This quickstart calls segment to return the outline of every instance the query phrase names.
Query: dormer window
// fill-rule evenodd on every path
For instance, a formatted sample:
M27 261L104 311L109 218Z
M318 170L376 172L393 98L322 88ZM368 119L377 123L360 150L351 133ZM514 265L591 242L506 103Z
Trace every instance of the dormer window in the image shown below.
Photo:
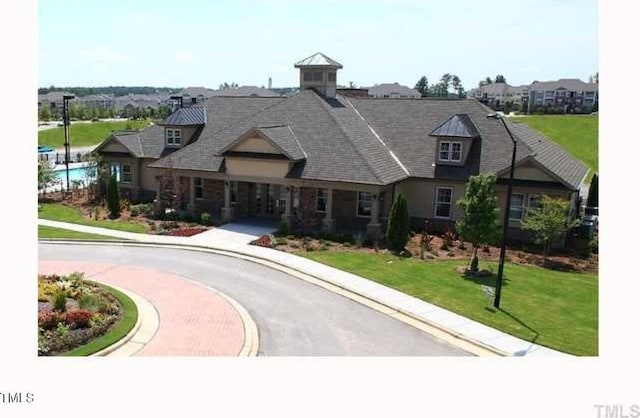
M441 141L440 144L439 157L440 161L453 162L460 162L462 154L462 142L456 141Z
M321 72L314 72L313 75L313 81L323 81L323 73Z
M166 144L172 146L180 146L181 144L181 131L178 129L166 129Z
M313 79L313 73L309 71L305 71L304 73L303 71L303 80L306 82L312 81Z

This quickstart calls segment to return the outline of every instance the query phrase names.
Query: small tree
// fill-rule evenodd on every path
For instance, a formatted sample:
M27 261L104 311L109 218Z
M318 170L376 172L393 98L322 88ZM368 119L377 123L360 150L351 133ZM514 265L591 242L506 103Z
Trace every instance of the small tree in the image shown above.
M387 233L387 240L391 249L399 254L403 250L409 238L409 218L406 199L403 194L399 194L396 199L391 209L388 222Z
M416 84L414 88L421 94L421 97L427 97L428 95L429 90L428 85L428 80L426 76L422 76Z
M107 191L107 201L108 209L112 218L118 218L120 215L120 197L119 193L117 180L115 175L111 175L108 186Z
M40 120L45 121L49 121L51 118L52 117L50 108L48 107L50 106L43 105L39 113L39 116Z
M43 161L38 161L38 190L42 192L42 196L44 200L46 196L46 190L51 184L55 182L56 178L55 172L49 167L47 163Z
M522 223L522 229L533 232L535 242L543 245L543 253L545 258L548 256L551 244L569 229L578 225L579 221L575 219L571 219L569 215L571 207L571 203L567 200L560 198L554 198L543 195L538 207L529 210Z
M588 194L587 205L589 207L598 207L598 175L594 174L591 181Z
M495 175L485 174L470 177L465 189L465 195L457 202L463 212L462 218L456 223L456 228L461 237L472 244L473 250L473 255L471 260L470 269L472 272L478 271L478 262L477 251L481 246L495 241L499 234L500 229L498 200L495 191L495 187L496 179Z

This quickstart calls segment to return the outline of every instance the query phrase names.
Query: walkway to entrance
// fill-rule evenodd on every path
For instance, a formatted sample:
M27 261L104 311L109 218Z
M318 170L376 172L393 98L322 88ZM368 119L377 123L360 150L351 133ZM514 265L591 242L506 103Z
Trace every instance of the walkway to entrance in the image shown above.
M244 218L234 222L225 224L194 236L189 239L195 243L215 245L214 244L226 243L246 244L262 235L275 232L278 228L278 220L265 218Z

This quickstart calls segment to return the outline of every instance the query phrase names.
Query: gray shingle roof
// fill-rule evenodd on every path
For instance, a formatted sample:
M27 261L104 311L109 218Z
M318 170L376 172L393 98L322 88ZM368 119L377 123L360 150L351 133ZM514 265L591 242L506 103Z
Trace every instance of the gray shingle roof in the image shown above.
M579 189L589 169L586 165L572 156L561 147L554 142L548 139L522 122L507 122L510 128L515 136L532 150L532 155L533 159L562 180L568 186L575 190Z
M235 123L231 123L222 129L214 127L215 122L211 123L211 114L218 105L233 98L215 98L207 102L207 113L209 121L197 141L157 163L156 166L171 166L175 168L191 168L201 170L220 171L222 159L218 155L243 134L252 128L263 126L288 125L307 157L303 164L299 164L290 176L309 179L375 184L387 184L406 178L407 174L385 146L383 142L373 133L365 121L358 115L344 98L327 101L312 90L304 90L295 95L284 99L271 99L273 104L245 118L237 117ZM243 99L237 98L234 107L228 107L228 115L235 114L244 108L243 102L252 99L248 98Z
M488 172L497 172L510 164L513 143L499 120L487 119L485 115L494 112L474 99L431 99L409 100L352 98L352 102L408 170L411 176L425 178L465 179L470 175ZM474 139L465 167L446 167L435 164L436 147L437 139L428 135L436 128L455 114L467 114L482 137ZM524 146L518 148L517 158L521 159L530 154L530 150Z
M337 97L333 99L324 98L313 90L304 90L293 96L285 98L253 98L213 97L206 103L207 122L196 141L161 159L150 166L209 171L222 171L224 158L221 154L251 129L257 129L293 159L299 160L302 152L307 157L296 164L287 177L320 180L373 184L390 184L409 177L450 179L466 181L468 176L480 173L497 173L510 166L512 142L501 121L485 118L492 110L474 100L443 100L433 99L411 100L356 98ZM517 161L533 158L571 188L578 188L586 168L558 146L524 126L514 124L514 132L521 140L517 148ZM455 133L461 125L466 134L474 136L466 164L461 167L435 165L437 139L428 134L448 123Z
M169 126L183 126L204 125L206 122L206 108L194 106L193 107L181 108L175 111L164 120L162 124Z
M416 90L400 84L396 83L384 83L382 84L377 84L373 86L369 87L365 87L368 91L368 95L376 97L390 96L394 94L401 96L411 97L418 98L422 95Z
M430 136L456 137L475 138L481 135L467 114L456 114L449 118L430 133Z
M225 89L213 90L209 97L216 96L239 97L278 97L282 96L281 94L272 90L261 87L253 86L241 86L236 88L229 88Z
M270 140L287 155L290 159L296 161L306 159L306 154L302 148L298 140L291 129L288 125L283 125L281 126L271 126L259 127L255 130Z
M594 83L586 83L579 79L560 79L556 81L535 82L531 84L530 89L533 90L554 90L558 89L563 88L569 91L598 91L598 85Z
M106 140L95 149L98 150L108 142L115 139L128 149L131 154L138 158L159 158L165 154L164 131L164 127L157 125L152 125L140 131L125 131L115 132Z
M309 66L310 67L323 67L340 68L344 68L340 63L325 55L322 53L318 52L306 58L295 63L293 67L297 68Z
M181 90L177 95L180 96L184 96L195 97L202 96L207 98L213 95L214 90L208 88L202 87L188 87Z

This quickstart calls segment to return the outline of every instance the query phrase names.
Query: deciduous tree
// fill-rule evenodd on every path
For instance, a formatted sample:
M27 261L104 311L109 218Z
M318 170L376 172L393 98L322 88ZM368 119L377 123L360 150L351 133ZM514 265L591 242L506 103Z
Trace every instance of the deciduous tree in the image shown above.
M496 176L489 174L484 174L470 177L465 189L465 195L457 202L463 213L462 218L456 223L456 228L460 236L465 240L471 243L473 248L473 254L470 265L470 271L478 271L478 262L477 251L479 247L496 241L499 235L500 228L498 200L495 191Z
M569 215L571 206L570 202L561 198L554 198L543 195L537 208L529 210L522 223L523 230L527 230L533 233L535 242L543 245L543 253L545 258L548 256L551 244L569 229L578 225L579 221L575 219L571 219Z

